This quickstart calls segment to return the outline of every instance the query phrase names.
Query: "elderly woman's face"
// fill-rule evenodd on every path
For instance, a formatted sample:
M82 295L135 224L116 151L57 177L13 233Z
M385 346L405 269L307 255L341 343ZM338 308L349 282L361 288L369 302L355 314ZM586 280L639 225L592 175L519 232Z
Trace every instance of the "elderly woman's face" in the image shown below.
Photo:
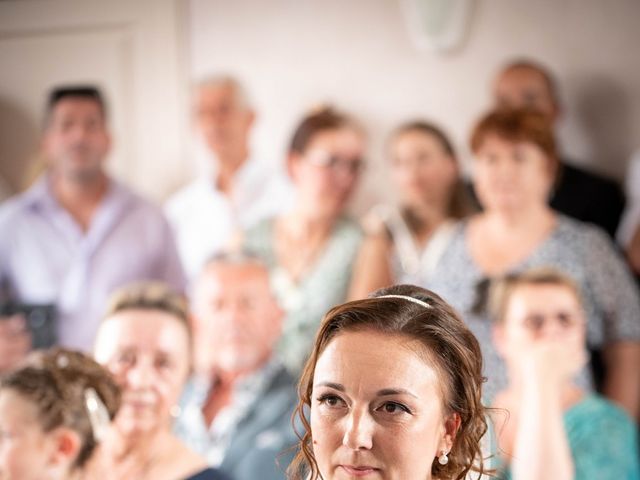
M177 405L183 387L188 375L190 354L187 329L173 316L162 311L133 309L120 312L105 320L99 330L96 341L95 356L97 361L105 365L123 388L123 402L116 419L117 426L125 434L148 432L159 427L164 428L169 427L171 408Z
M305 208L312 208L321 214L330 215L337 215L343 210L354 191L363 166L364 140L362 134L351 128L342 128L333 130L322 131L315 134L302 155L293 154L290 160L291 174L298 193L298 200L304 204Z
M477 152L473 168L474 188L482 206L488 211L522 211L532 206L546 204L549 195L553 184L553 171L550 160L539 147L531 143L515 143L495 135L488 135Z
M442 386L436 370L428 362L414 341L402 336L392 336L370 331L344 332L332 340L319 358L315 370L311 403L311 426L314 454L323 480L359 478L409 480L416 479L430 479L433 462L442 452L450 450L455 422L445 416L443 409Z

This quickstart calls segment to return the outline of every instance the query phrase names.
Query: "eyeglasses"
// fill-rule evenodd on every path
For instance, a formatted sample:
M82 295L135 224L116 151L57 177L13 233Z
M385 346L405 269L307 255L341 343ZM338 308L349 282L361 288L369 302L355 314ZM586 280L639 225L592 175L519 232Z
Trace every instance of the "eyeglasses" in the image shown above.
M352 158L348 158L338 155L332 154L325 150L318 149L307 152L304 157L310 164L321 167L327 168L333 172L338 173L347 173L353 175L360 173L365 168L365 163L363 159L358 157Z

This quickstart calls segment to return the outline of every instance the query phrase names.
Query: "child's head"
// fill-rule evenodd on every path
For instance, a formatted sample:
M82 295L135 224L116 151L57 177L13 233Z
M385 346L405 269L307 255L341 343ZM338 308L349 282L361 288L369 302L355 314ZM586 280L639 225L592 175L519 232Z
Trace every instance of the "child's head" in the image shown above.
M34 353L23 367L9 374L0 381L0 478L7 479L35 480L64 478L75 469L83 467L93 452L99 440L101 424L100 412L113 419L120 402L120 390L106 370L90 358L82 353L57 348L47 351Z
M538 342L552 339L565 342L567 347L584 348L585 344L586 326L580 290L574 281L564 273L551 268L537 268L506 277L492 285L490 296L490 306L495 324L495 342L508 363L516 357L520 357L525 349Z

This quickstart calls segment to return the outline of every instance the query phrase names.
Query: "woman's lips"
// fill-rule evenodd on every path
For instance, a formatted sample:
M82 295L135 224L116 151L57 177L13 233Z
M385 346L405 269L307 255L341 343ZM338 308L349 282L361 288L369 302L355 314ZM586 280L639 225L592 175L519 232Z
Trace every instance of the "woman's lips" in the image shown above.
M352 476L360 477L364 477L368 475L371 475L378 472L380 469L369 466L340 465L341 468L348 474Z
M154 403L146 401L132 400L128 400L123 402L123 406L128 408L136 412L139 412L152 409L155 405Z

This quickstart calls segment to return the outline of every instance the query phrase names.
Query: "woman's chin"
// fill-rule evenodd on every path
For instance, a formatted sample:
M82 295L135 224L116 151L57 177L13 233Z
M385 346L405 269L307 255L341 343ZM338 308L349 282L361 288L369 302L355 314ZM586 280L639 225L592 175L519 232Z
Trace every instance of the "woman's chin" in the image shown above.
M156 430L160 426L160 422L155 415L146 414L134 415L128 412L122 412L122 415L117 419L118 429L126 436L135 436L144 435Z

